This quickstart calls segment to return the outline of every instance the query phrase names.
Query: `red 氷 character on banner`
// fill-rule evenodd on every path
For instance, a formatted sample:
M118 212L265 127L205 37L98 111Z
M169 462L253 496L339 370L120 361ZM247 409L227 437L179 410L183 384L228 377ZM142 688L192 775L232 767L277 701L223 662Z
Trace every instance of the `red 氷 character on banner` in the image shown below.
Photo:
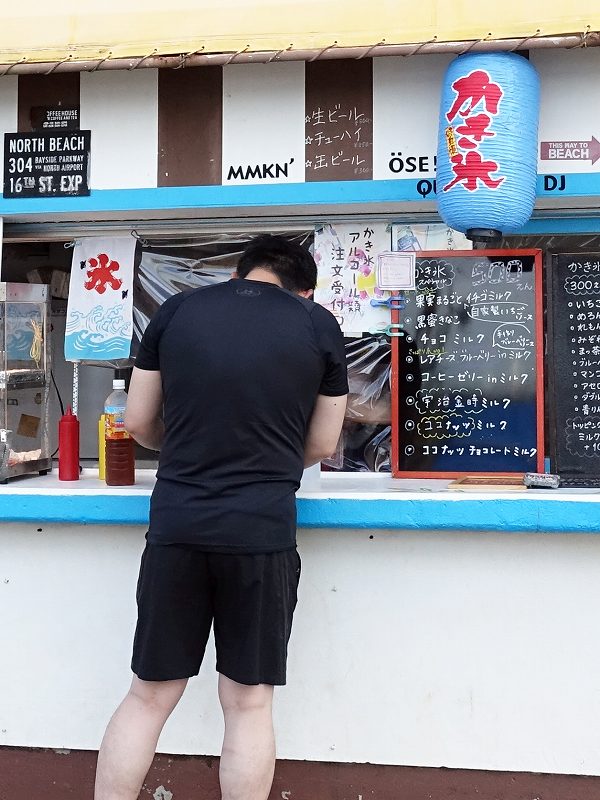
M84 284L84 288L89 291L96 290L99 294L103 294L109 286L114 290L120 289L123 281L112 274L120 269L119 261L111 260L107 254L103 253L96 258L91 257L88 261L91 268L86 272L88 280Z
M459 183L462 183L465 189L469 191L475 191L478 187L478 180L481 180L489 189L496 189L504 180L504 176L497 179L492 178L490 174L497 171L499 167L498 163L492 160L483 161L479 152L471 151L465 155L459 153L451 158L452 170L456 176L450 183L443 187L443 191L447 191Z
M445 116L450 123L459 112L462 117L468 116L480 102L484 102L486 110L493 115L497 114L500 100L503 95L503 91L499 85L492 82L489 74L483 70L476 70L457 80L451 85L457 95L452 106ZM467 108L463 110L463 106L468 103Z

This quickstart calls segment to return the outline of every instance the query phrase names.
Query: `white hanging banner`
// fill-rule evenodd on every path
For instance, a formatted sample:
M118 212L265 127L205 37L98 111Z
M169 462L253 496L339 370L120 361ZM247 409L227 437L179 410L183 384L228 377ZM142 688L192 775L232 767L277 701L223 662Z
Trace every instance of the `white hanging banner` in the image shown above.
M358 222L327 224L315 229L314 255L318 270L317 286L313 298L332 312L346 335L359 335L364 332L374 332L390 325L390 310L384 301L390 296L376 285L376 271L379 254L390 251L390 233L385 222Z
M129 358L133 327L133 277L136 240L131 236L111 238L99 238L93 237L77 240L74 247L67 310L65 342L65 360L70 361L110 361Z

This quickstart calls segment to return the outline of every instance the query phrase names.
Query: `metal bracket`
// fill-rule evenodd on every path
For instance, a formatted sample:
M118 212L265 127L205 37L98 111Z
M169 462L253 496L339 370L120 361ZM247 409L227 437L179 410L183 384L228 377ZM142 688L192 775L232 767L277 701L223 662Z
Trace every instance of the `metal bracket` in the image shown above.
M381 329L376 329L374 328L369 330L369 333L376 335L383 335L387 336L391 338L398 337L402 337L406 336L406 332L403 329L405 324L401 323L393 323Z

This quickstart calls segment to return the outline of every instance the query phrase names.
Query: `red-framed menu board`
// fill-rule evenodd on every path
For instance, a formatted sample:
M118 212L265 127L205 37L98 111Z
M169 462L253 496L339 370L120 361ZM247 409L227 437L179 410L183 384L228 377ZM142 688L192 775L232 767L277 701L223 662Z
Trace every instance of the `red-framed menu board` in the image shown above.
M392 341L392 472L395 477L454 477L477 473L516 474L544 469L542 259L540 250L424 251L416 253L416 290L405 292L405 308L393 312Z

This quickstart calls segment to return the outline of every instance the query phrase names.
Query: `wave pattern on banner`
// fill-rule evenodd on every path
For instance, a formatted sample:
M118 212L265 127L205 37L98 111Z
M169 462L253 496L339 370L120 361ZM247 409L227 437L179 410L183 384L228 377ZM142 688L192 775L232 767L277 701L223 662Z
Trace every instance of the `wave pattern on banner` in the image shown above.
M74 360L103 359L107 359L128 358L130 350L130 338L116 337L109 339L103 339L98 335L83 331L79 331L65 336L65 347L74 354Z
M105 337L107 334L116 333L126 336L131 336L131 321L126 318L124 311L124 304L120 304L108 309L104 309L100 304L96 306L87 314L75 309L70 312L66 324L66 331L69 333L84 326L88 332L99 334L101 338Z
M125 317L125 304L119 304L106 310L101 305L97 305L87 314L75 309L69 313L66 323L65 350L72 354L72 360L112 359L129 357L132 331L132 320Z

